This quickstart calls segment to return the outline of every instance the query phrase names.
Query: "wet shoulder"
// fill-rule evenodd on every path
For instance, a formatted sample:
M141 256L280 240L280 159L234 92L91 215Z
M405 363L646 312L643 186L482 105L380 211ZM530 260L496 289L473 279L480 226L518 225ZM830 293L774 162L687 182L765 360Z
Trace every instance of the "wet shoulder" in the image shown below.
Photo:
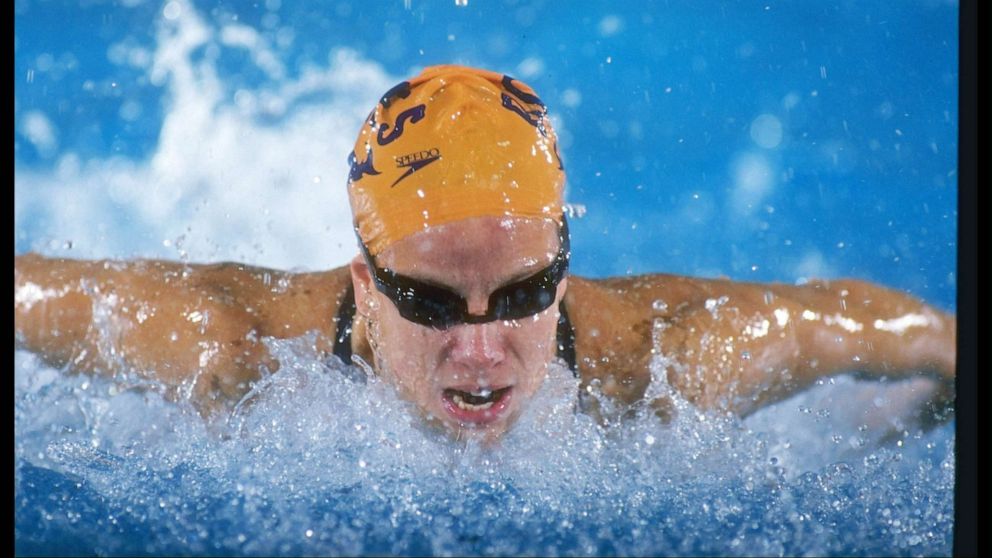
M650 380L650 365L653 349L661 344L664 330L664 345L678 346L689 333L684 328L686 316L705 308L708 301L727 297L743 308L755 307L769 289L781 294L789 287L740 283L724 279L706 279L666 274L651 274L638 276L592 279L570 276L566 304L574 327L578 369L584 383L598 378L603 384L603 392L629 403L641 399Z
M701 289L689 278L671 275L656 274L634 277L613 278L592 280L574 276L569 276L569 285L565 300L574 327L578 369L584 383L597 379L602 383L604 393L631 404L642 397L650 378L649 368L657 320L667 321L677 309L699 295Z
M340 267L327 271L307 273L286 274L286 284L270 291L269 306L266 313L269 318L270 325L268 334L278 337L294 337L315 329L330 339L335 335L337 313L351 285L351 277L347 267Z
M803 288L789 285L734 282L728 279L709 279L661 274L591 280L571 275L565 300L575 331L575 343L579 373L585 383L599 378L605 393L628 403L641 399L650 380L650 366L653 348L663 346L670 350L678 350L694 337L701 335L699 316L710 318L712 307L725 305L735 311L727 316L748 315L767 310L770 300L810 304L826 290L818 283Z
M295 337L314 330L328 336L333 335L335 327L335 316L347 290L351 283L350 274L346 266L325 271L297 273L233 263L221 263L204 267L201 277L201 285L232 304L249 310L257 317L256 326L259 335L283 338Z

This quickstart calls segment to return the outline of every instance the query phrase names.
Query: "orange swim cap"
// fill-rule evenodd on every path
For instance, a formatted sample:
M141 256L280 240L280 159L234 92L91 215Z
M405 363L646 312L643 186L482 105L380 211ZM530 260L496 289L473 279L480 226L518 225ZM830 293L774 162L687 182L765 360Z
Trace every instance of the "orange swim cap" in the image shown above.
M390 244L426 228L476 216L512 216L546 218L561 222L565 176L557 147L557 141L544 105L529 86L502 74L454 65L428 67L418 76L393 87L382 98L363 125L350 159L349 196L357 230L373 255L379 254Z

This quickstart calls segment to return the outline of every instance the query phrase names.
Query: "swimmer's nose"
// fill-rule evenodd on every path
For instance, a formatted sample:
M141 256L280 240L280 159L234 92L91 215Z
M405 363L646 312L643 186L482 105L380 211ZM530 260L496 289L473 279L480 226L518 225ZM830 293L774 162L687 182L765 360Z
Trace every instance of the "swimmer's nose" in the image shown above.
M463 324L452 329L455 343L450 354L453 361L473 370L482 370L494 367L501 363L505 358L505 350L502 343L500 329L497 322L490 322L481 324Z
M467 307L469 315L484 315L488 309L488 298L481 296L472 296L467 299Z

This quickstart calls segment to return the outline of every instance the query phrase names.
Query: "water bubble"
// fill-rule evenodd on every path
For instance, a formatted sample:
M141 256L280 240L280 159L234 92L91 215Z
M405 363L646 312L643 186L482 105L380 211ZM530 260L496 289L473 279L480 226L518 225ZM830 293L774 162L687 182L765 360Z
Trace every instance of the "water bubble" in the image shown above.
M181 15L183 8L182 4L177 1L170 1L166 3L163 9L163 15L166 19L171 20L175 20Z
M608 15L601 19L598 25L598 30L601 37L608 37L617 34L623 28L623 20L615 15Z
M715 299L710 298L705 300L704 305L705 309L709 311L713 316L714 318L718 318L718 311L720 307L726 304L729 300L728 296L725 295Z
M582 95L578 90L570 88L563 91L561 98L561 103L568 108L576 108L580 106L582 102Z
M783 130L782 125L779 119L773 115L769 114L761 114L752 121L750 129L750 137L759 146L766 149L773 149L779 146L783 137Z
M563 208L567 215L571 218L582 218L586 214L587 210L586 206L583 204L576 204L568 203L564 204Z
M141 104L132 100L130 100L123 103L118 113L121 119L130 122L138 121L143 111Z

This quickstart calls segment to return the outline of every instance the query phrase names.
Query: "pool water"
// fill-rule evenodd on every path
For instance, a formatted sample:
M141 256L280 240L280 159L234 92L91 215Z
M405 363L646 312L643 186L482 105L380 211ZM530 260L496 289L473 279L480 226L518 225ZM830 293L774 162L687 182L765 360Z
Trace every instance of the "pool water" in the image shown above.
M929 432L907 432L889 443L880 441L897 422L869 428L862 413L837 404L865 388L846 376L742 420L700 412L676 400L677 417L666 425L651 413L635 412L608 429L577 410L578 383L565 368L553 366L539 395L507 437L494 448L454 441L426 427L387 386L315 355L312 336L293 340L268 342L283 367L248 397L229 420L207 424L185 404L164 401L152 386L122 389L119 382L64 374L41 365L31 353L16 352L15 543L17 554L238 555L856 555L940 555L951 553L954 481L953 422ZM874 404L884 413L890 403L879 389Z

